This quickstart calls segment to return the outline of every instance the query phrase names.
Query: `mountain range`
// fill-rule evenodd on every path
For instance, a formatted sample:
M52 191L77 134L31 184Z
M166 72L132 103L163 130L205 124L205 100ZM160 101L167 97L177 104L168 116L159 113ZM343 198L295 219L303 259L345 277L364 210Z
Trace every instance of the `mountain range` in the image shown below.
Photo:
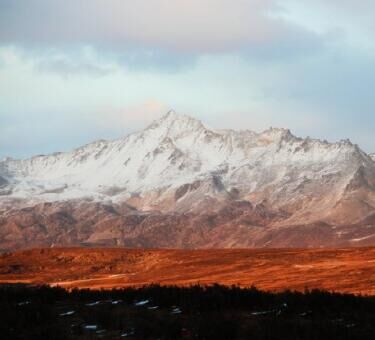
M69 152L37 156L23 160L5 159L0 162L0 249L6 250L38 246L107 246L185 248L298 247L375 245L375 154L369 155L348 140L332 143L315 139L295 137L288 129L271 128L259 133L248 130L239 131L210 129L196 119L171 111L143 130L113 141L100 140Z

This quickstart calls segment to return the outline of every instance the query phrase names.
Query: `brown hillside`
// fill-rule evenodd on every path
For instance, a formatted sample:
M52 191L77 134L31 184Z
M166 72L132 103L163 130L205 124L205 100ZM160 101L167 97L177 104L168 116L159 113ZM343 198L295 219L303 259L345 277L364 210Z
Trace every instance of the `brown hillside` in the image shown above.
M186 285L196 283L207 284L218 283L227 285L238 284L242 286L254 285L261 289L275 291L287 289L298 290L317 288L345 292L368 294L375 295L375 247L367 248L333 249L277 250L271 249L263 250L161 250L64 248L36 249L0 255L0 282L19 282L58 285L68 288L108 288L145 285L152 283Z

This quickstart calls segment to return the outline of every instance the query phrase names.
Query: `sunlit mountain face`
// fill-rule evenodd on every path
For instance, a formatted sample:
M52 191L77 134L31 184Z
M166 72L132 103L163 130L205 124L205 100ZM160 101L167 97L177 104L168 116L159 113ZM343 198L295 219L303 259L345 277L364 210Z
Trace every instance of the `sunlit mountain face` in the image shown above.
M273 128L259 133L248 130L218 130L207 128L199 120L170 111L143 130L113 141L100 140L66 153L59 153L22 160L7 159L0 162L2 225L2 247L8 249L31 245L108 245L193 248L224 247L302 247L373 244L375 238L371 225L374 218L375 164L370 156L348 140L331 144L325 141L297 138L289 130Z

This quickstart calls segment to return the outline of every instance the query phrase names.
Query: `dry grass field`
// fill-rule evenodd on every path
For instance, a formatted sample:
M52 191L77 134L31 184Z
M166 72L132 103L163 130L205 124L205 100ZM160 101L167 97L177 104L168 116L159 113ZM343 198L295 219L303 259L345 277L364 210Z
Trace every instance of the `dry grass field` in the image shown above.
M375 247L365 248L329 249L303 249L213 250L155 250L123 249L63 248L33 249L0 255L0 283L23 283L57 285L67 288L102 288L106 289L152 284L184 286L194 284L208 284L239 285L244 287L253 285L262 290L271 291L281 291L287 289L300 291L317 288L332 291L371 295L375 295Z

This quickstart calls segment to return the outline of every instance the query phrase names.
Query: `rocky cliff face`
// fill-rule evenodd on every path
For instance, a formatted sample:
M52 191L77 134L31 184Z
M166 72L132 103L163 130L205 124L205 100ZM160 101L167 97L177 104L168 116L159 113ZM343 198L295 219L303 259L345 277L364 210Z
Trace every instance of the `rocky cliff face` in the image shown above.
M348 141L331 144L323 141L295 137L289 130L272 128L261 133L249 131L215 130L205 127L201 122L190 117L170 112L144 130L115 141L98 141L67 153L60 153L23 160L6 159L0 162L0 238L4 249L39 244L53 245L90 244L161 247L187 247L308 246L331 245L345 243L372 242L375 228L363 222L375 213L375 164L370 156Z

